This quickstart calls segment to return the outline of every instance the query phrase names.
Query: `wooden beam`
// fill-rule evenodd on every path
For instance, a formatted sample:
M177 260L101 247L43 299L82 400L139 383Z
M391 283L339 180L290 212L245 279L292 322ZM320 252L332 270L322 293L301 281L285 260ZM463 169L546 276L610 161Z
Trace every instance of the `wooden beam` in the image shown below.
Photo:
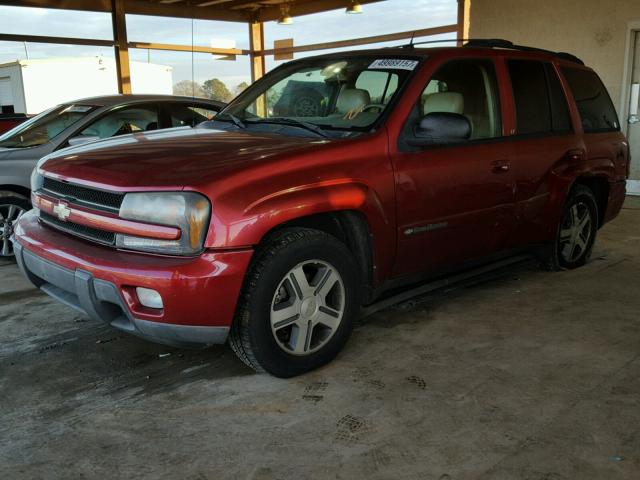
M124 0L112 0L112 16L115 56L119 94L132 94L128 46L124 5Z
M381 35L346 40L305 45L295 46L291 48L277 49L267 49L263 51L263 55L273 55L276 53L281 54L322 50L340 48L377 43L407 39L415 37L427 36L453 32L457 32L458 24L452 24L438 27Z
M218 48L212 47L198 46L171 44L162 44L158 43L133 41L128 43L129 48L146 49L174 51L206 53L217 55L233 56L238 55L249 55L251 50Z
M30 42L35 43L46 43L61 44L78 45L101 46L110 47L114 46L114 42L112 40L92 39L83 38L63 37L41 36L35 35L0 34L0 41Z
M197 19L242 22L248 22L249 18L247 12L235 11L223 7L211 8L199 8L191 3L161 3L148 0L126 0L124 7L125 13L132 14L182 18L192 18ZM0 0L0 5L27 7L49 8L53 9L106 12L112 13L112 0Z
M262 22L253 22L249 24L250 45L251 55L251 67L252 81L255 81L262 77L266 72L264 47L265 47L264 40L264 26Z
M344 10L348 4L348 0L298 0L289 4L289 14L293 17L339 9ZM280 4L270 6L266 6L257 11L255 20L264 22L277 20L280 15ZM359 3L363 5L379 2L385 0L359 0Z

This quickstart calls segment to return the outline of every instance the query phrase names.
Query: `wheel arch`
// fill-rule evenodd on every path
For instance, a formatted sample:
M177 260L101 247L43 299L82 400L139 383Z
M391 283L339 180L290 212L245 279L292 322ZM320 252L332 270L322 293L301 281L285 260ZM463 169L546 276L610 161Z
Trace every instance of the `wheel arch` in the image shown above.
M11 184L0 184L0 197L17 196L26 200L30 201L30 194L31 194L29 189L23 186Z
M608 205L610 185L607 177L603 175L583 175L576 178L572 183L569 189L570 192L576 185L581 185L590 189L595 196L598 209L598 228L602 227Z
M358 265L363 288L361 293L364 304L371 303L373 296L375 263L371 229L366 217L362 212L355 210L338 210L321 213L312 214L294 218L274 226L263 235L258 244L258 248L268 243L270 239L284 229L293 228L308 228L322 231L335 237L346 245L353 255Z

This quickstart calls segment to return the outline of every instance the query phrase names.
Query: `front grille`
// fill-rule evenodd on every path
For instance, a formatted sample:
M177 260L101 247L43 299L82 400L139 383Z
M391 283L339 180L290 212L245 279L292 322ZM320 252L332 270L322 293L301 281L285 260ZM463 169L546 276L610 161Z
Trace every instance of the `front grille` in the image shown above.
M48 177L44 177L43 184L43 188L49 195L66 200L68 202L108 211L113 212L118 212L124 198L124 194L115 192L110 192L82 186L71 183L59 181Z
M59 230L99 243L107 245L115 245L115 233L89 227L71 222L65 222L60 220L56 217L41 211L40 216L41 221Z

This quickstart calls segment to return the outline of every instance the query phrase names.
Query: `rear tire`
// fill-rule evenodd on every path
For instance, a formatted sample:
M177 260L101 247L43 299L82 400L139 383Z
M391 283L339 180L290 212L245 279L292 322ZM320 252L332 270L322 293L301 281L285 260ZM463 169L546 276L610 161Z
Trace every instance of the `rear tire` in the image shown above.
M247 275L230 334L230 346L241 360L256 371L269 373L280 378L292 377L326 364L338 354L348 340L360 308L358 268L351 253L343 243L327 233L310 229L287 229L275 234L257 253Z
M597 233L599 216L597 202L592 190L582 185L576 185L571 191L567 199L561 220L558 226L555 241L543 262L545 269L552 271L575 269L582 266L589 260Z

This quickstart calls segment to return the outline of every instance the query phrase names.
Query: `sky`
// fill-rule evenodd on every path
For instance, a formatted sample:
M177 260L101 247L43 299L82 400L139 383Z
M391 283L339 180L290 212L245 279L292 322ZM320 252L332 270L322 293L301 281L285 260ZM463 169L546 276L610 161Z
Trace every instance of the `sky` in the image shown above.
M300 45L392 33L456 23L457 0L388 0L363 6L364 13L360 15L346 15L343 9L295 18L293 25L279 25L275 22L265 23L265 42L267 48L272 48L275 39L294 38L294 45ZM236 48L249 49L248 26L243 23L207 21L134 15L127 15L127 33L129 41L153 42L191 45L193 39L194 45L219 46L235 42ZM104 39L112 39L111 20L109 13L69 11L35 8L0 6L0 33L41 35ZM172 66L174 82L193 79L199 83L211 78L220 78L232 89L241 82L250 80L249 59L245 56L238 56L236 61L218 60L207 54L192 54L188 52L174 52L134 49L129 51L131 60ZM26 58L27 52L30 59L41 58L91 56L113 57L113 49L106 47L78 46L26 43L12 42L0 42L0 63ZM267 57L267 69L280 64ZM393 42L379 46L397 45L403 42ZM432 38L452 38L452 34ZM312 55L327 51L306 53Z

